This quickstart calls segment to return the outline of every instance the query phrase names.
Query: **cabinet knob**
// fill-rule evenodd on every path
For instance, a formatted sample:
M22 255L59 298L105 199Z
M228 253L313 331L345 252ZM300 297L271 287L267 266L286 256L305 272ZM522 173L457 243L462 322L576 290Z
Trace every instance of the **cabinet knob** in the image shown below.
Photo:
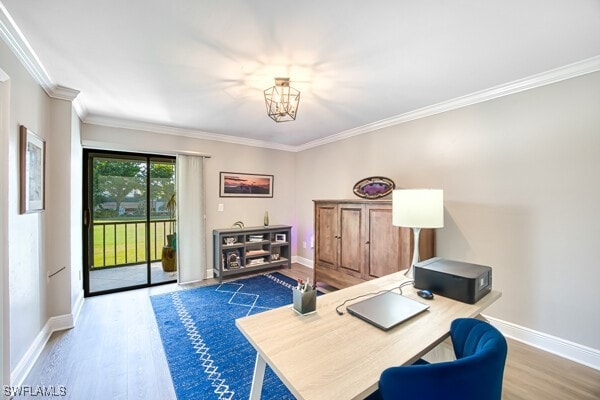
M370 243L370 241L368 241L364 244L369 245Z

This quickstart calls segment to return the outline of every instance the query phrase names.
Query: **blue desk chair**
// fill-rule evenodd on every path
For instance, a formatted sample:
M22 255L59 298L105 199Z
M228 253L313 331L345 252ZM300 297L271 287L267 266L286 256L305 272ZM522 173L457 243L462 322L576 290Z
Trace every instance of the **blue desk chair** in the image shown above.
M381 374L378 391L369 398L424 400L436 399L453 400L501 400L503 374L507 352L506 340L498 330L486 322L475 319L464 319L453 320L450 331L454 350L457 359L453 361L429 364L421 360L413 365L388 368Z

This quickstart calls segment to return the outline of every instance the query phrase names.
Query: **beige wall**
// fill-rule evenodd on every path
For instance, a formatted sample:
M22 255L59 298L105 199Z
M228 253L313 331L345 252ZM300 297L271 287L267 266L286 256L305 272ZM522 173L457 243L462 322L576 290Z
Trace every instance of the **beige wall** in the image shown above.
M74 231L70 221L72 213L81 214L81 207L72 207L72 193L81 198L81 180L73 181L78 176L71 173L71 147L72 105L70 101L51 99L51 114L49 127L46 140L46 202L44 243L46 270L42 278L49 294L46 301L47 315L52 316L67 315L71 313L71 292L72 288L71 275L72 270L77 271L81 268L81 258L77 259L73 251L71 238L72 234L80 234L81 230L80 226ZM46 281L46 275L56 273L56 275ZM60 272L62 267L67 267Z
M69 168L70 172L70 209L69 218L70 222L69 243L71 249L70 254L70 258L71 274L70 278L71 286L70 290L71 296L71 310L77 312L76 308L78 299L80 301L83 295L83 281L82 283L83 272L82 267L83 263L82 246L82 217L83 211L82 204L83 176L82 165L81 126L81 122L74 110L71 110L71 126L69 142L70 150Z
M299 238L311 238L313 227L312 200L320 198L352 198L353 183L367 176L380 175L392 178L399 188L442 188L445 192L445 227L437 231L437 255L448 258L493 266L494 287L503 291L503 298L489 310L489 315L512 323L600 350L600 290L600 263L597 257L600 232L600 72L573 79L403 124L301 152L297 156L297 229ZM312 250L299 247L298 255L312 260Z
M8 273L8 167L8 139L10 127L10 82L9 77L0 67L0 309L0 381L2 385L6 385L10 384L10 373L9 356L10 352L9 339L9 306Z
M2 153L8 155L2 163L7 166L7 174L4 184L7 196L2 202L3 212L2 228L6 233L4 260L8 261L9 338L10 350L10 369L13 374L12 379L22 379L33 353L32 346L42 338L51 318L57 316L54 328L67 328L72 322L72 298L82 291L80 286L74 289L71 280L71 263L75 263L74 268L81 268L81 259L71 245L72 233L80 238L77 230L71 229L70 218L73 213L81 214L81 210L71 203L72 190L81 193L81 177L71 174L72 158L80 149L78 131L72 131L73 113L71 101L51 99L5 45L0 41L0 67L9 78L10 89L9 106L10 112L6 137L2 142ZM19 214L19 125L24 125L46 140L46 200L44 213ZM47 275L65 266L65 271L48 280ZM77 137L72 140L71 133ZM74 144L74 152L70 151Z
M230 225L238 219L249 225L261 225L263 212L268 209L273 223L292 223L296 245L292 254L312 261L313 212L312 199L351 198L354 183L367 176L380 175L392 178L400 188L435 187L445 189L446 227L438 230L437 254L448 258L491 265L494 269L494 287L503 291L503 299L488 311L490 316L596 349L600 348L600 316L594 304L600 304L600 292L595 290L600 278L594 251L600 234L600 181L594 175L600 168L600 72L414 121L297 153L291 153L189 138L89 125L83 127L84 141L127 150L169 152L181 149L212 154L207 163L207 232ZM218 197L218 171L258 172L275 175L275 197L271 199L224 199ZM217 212L218 203L224 203L225 212Z
M600 178L600 73L595 73L307 150L295 153L183 137L83 124L80 131L85 141L106 148L145 152L174 153L181 149L211 154L206 163L207 234L243 219L247 226L261 225L265 211L269 211L271 224L293 224L296 241L292 254L312 260L310 241L313 234L312 199L353 197L352 187L359 179L376 174L392 178L399 187L437 187L445 189L446 226L438 231L437 254L445 257L491 265L494 269L494 286L503 291L503 298L488 311L492 317L600 350L600 290L600 269L594 255L600 236ZM5 245L0 258L8 262L11 370L22 359L50 317L71 312L81 288L80 271L81 157L78 120L64 101L50 99L6 47L0 42L0 67L10 78L10 115L7 136L2 138L3 167L8 167L0 181L7 192L0 202L5 208L1 221ZM48 140L49 183L47 212L27 215L18 214L18 124L24 124ZM271 199L251 199L219 198L219 171L263 173L275 175L275 196ZM68 271L48 286L45 275L66 264ZM70 182L59 179L64 170L71 171ZM207 244L211 266L211 238ZM224 204L224 212L217 211L218 204ZM66 235L56 242L55 233Z
M22 124L47 139L50 113L50 100L42 89L30 76L4 44L0 41L0 58L3 62L0 66L9 76L11 86L9 130L7 139L8 169L8 193L7 216L8 256L9 270L8 279L10 302L9 310L10 320L10 365L11 371L25 353L40 331L47 319L45 306L46 280L42 279L45 269L43 236L45 220L45 213L19 215L18 147L19 141L19 125Z
M230 228L235 221L242 220L247 227L262 225L265 211L269 211L269 221L271 225L282 224L293 224L295 212L295 174L293 153L283 151L177 136L116 128L110 128L96 125L84 124L82 128L83 145L92 145L96 147L123 150L174 154L180 151L203 153L212 156L205 161L206 207L208 268L212 268L212 229ZM274 175L274 198L219 198L219 174L221 172L241 172ZM218 212L218 204L223 204L224 212Z

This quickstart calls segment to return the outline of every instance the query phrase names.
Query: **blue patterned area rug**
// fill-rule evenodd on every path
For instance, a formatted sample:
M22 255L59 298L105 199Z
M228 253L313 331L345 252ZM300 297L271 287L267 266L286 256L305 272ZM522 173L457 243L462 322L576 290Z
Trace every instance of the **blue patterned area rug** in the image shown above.
M235 325L235 319L292 303L292 288L295 284L294 280L276 272L225 283L153 296L151 300L178 400L221 399L247 399L249 395L256 356L256 352ZM262 394L262 399L295 399L267 365Z

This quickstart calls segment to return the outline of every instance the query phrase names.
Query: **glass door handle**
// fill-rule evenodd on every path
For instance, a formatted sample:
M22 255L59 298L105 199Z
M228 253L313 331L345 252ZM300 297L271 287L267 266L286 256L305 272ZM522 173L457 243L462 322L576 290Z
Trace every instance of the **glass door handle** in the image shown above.
M84 210L84 226L89 228L90 227L91 219L91 213L89 208L88 208Z

